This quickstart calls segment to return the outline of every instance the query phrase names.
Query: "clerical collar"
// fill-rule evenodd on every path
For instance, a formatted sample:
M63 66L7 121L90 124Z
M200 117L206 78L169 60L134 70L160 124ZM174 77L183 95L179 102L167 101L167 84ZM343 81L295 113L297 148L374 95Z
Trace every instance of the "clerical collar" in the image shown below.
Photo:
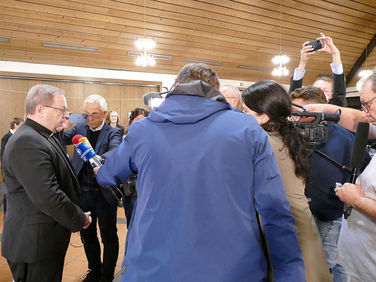
M89 125L90 130L94 132L97 131L99 131L103 128L104 124L104 120L101 125L95 129L92 129Z
M29 126L33 128L37 131L49 135L53 134L53 132L45 127L39 123L29 118L27 118L24 123Z

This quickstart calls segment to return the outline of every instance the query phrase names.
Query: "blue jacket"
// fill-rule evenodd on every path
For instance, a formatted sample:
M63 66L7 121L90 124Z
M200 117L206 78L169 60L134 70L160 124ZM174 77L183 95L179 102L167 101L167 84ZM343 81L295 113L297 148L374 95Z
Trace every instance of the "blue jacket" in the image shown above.
M105 122L99 134L99 136L96 145L94 149L97 154L104 160L117 148L122 141L122 136L120 130L117 128L113 128ZM88 124L78 124L70 130L64 132L63 139L64 145L68 145L72 144L72 138L77 134L81 135L85 137L89 128ZM77 153L78 152L74 151L72 163L77 177L83 166L84 162ZM112 191L103 189L101 191L107 202L112 205L117 205L118 201L111 192Z
M138 197L127 239L122 268L126 267L121 281L183 282L187 281L220 282L262 281L267 278L267 261L263 252L256 210L261 216L273 264L275 281L305 281L303 259L297 240L295 226L276 161L264 131L251 116L232 111L229 105L206 97L223 97L217 90L200 81L179 85L160 107L151 111L148 117L133 124L123 142L98 172L97 179L101 185L112 185L123 182L130 174L138 173Z

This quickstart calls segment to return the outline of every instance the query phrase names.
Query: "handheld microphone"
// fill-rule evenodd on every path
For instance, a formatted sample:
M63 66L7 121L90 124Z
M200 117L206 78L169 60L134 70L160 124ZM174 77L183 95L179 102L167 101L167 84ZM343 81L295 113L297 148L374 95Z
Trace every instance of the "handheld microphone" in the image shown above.
M369 127L369 123L363 122L359 122L358 124L353 147L351 162L352 169L352 173L350 183L354 184L362 166L363 165L367 142L368 141ZM346 218L351 214L352 207L346 204L344 206L344 217Z
M84 137L81 135L76 135L72 138L72 142L74 146L76 151L80 157L82 159L86 162L87 161L90 163L93 168L102 166L102 164L98 158L89 141L86 137Z

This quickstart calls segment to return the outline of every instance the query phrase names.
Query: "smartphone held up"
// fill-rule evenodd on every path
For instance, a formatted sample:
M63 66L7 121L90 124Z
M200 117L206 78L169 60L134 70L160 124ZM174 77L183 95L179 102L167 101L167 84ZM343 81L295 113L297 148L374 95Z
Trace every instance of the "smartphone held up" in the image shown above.
M306 44L304 45L306 46L310 46L314 49L309 52L313 52L317 50L321 49L325 47L325 44L323 40L319 39L314 41L313 41Z

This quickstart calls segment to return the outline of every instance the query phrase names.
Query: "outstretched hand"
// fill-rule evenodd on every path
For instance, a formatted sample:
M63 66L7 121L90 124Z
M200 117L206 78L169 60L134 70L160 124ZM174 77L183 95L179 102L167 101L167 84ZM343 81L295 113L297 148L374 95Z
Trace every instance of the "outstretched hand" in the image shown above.
M320 52L326 52L332 55L340 53L338 48L334 45L332 38L328 36L324 36L326 35L322 33L320 33L321 36L317 38L323 41L325 46L321 49L317 50Z
M316 52L313 51L312 53L313 47L310 45L305 45L309 43L309 41L307 41L302 44L302 48L300 52L301 58L301 62L307 63L307 62L311 56Z

